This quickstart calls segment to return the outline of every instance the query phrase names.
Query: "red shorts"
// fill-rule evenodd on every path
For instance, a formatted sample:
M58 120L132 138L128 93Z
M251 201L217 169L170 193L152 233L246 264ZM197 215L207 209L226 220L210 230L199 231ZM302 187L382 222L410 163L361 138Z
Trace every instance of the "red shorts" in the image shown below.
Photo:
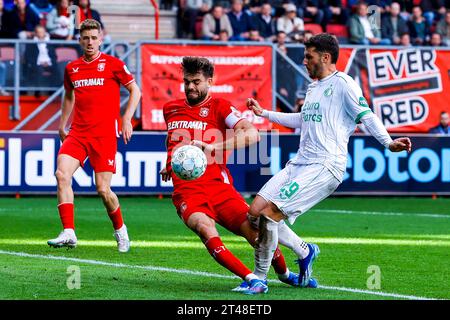
M204 213L213 219L217 223L228 230L236 234L240 234L240 227L245 220L246 222L249 206L241 195L236 191L232 185L218 181L199 188L183 188L183 190L179 190L173 195L172 200L177 210L178 214L185 223L191 215L196 212L200 212Z
M76 137L69 134L64 141L57 155L65 154L79 160L82 167L87 157L88 157L91 165L96 173L101 172L109 172L116 173L116 166L115 157L117 150L117 139L115 136L111 137Z

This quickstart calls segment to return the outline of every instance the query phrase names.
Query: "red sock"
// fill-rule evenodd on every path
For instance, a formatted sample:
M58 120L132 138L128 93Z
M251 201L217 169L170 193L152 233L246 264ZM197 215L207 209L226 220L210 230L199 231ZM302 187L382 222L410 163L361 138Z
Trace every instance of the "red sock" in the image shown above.
M277 274L285 274L287 270L287 268L285 260L283 255L280 249L279 250L278 246L274 253L274 255L272 261L272 265L274 269Z
M108 213L108 215L111 220L113 224L114 229L116 230L120 229L123 225L123 220L121 212L120 205L115 211Z
M205 244L209 252L217 262L229 270L236 275L244 279L248 274L252 273L247 267L226 248L219 237L214 237L209 239Z
M58 210L62 224L64 229L74 229L74 204L72 203L62 203L58 205Z

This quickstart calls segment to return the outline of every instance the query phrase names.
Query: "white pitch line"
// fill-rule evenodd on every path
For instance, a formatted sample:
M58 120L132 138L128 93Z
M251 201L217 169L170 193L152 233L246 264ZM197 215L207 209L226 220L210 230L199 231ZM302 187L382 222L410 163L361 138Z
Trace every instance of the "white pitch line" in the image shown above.
M373 215L395 216L413 216L417 217L438 218L450 218L450 215L442 214L419 213L411 213L389 212L381 212L363 211L345 210L323 209L312 209L309 211L322 212L336 213L345 214L352 214Z
M122 268L137 269L153 271L160 271L192 275L216 278L233 279L239 279L235 276L230 276L213 273L189 270L190 269L177 269L164 267L132 265L120 263L114 263L97 260L73 258L67 257L47 255L33 254L22 252L17 252L0 250L0 254L14 256L52 260L68 261L80 263L113 267L118 268ZM348 292L357 293L402 299L415 300L440 300L435 298L421 297L417 296L388 293L384 292L350 288L319 285L318 288L328 290ZM280 282L276 280L267 280L270 282Z
M450 214L443 214L421 213L413 213L393 212L371 211L363 211L347 210L325 209L312 209L308 212L317 212L347 214L375 215L388 216L399 216L414 217L437 218L450 218ZM0 212L25 212L23 211L31 212L35 210L35 208L27 207L29 208L0 208ZM104 212L104 208L83 208L82 211L85 212Z

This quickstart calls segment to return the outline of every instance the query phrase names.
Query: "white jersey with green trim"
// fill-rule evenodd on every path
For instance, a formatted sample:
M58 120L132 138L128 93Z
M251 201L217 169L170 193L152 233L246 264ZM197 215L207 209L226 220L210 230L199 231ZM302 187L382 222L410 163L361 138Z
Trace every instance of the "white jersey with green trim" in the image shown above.
M338 180L342 182L346 168L349 138L354 132L362 116L372 111L363 95L361 89L355 81L345 73L337 71L323 79L315 81L308 86L304 104L301 111L301 128L299 149L295 157L290 162L294 164L305 164L320 163L329 169Z

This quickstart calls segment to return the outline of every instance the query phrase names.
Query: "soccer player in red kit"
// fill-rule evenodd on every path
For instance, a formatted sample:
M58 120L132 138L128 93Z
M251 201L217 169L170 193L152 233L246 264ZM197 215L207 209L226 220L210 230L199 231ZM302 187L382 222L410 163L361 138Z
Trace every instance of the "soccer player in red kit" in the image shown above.
M161 172L164 182L173 179L174 189L172 200L178 214L185 224L199 236L213 258L220 264L245 281L233 291L244 291L253 280L260 280L241 261L230 252L222 242L216 227L216 223L236 234L245 237L250 244L254 245L256 241L257 231L247 218L249 207L243 198L233 187L233 179L227 168L224 153L228 150L244 147L256 143L259 139L259 134L256 128L237 111L228 100L209 96L208 89L212 84L214 68L211 62L207 58L191 57L183 57L182 64L186 100L182 99L169 102L164 105L163 111L168 130L167 143L168 156L166 166ZM171 155L174 149L184 144L190 143L207 149L204 153L211 154L206 171L200 178L190 181L179 179L171 170ZM272 264L280 280L294 286L298 286L298 275L288 270L282 252L277 247ZM225 139L227 129L234 130L231 138Z
M120 116L120 85L124 85L130 94L128 103L122 119L122 133L125 144L131 139L133 129L131 119L135 111L141 96L140 90L126 66L122 61L99 51L102 40L101 26L97 20L87 19L80 25L80 44L84 52L83 56L67 65L65 70L64 81L65 92L59 129L59 133L62 143L57 159L57 169L55 174L57 181L58 212L64 229L57 238L48 241L49 245L55 247L76 247L77 240L74 229L74 196L71 184L73 174L83 164L88 156L95 173L95 180L97 191L100 196L112 222L119 252L126 252L131 248L126 226L124 223L118 199L115 193L110 189L112 176L116 169L115 157L117 149L118 125L118 120ZM69 133L65 130L72 109L74 114Z

